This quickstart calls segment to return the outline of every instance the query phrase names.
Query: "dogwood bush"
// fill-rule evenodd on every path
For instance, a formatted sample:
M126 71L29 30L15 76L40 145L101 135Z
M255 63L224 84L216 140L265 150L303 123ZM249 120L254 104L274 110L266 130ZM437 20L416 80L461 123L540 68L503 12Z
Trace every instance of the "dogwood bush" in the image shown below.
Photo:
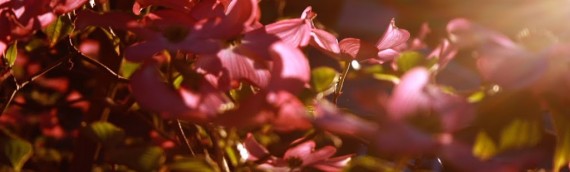
M431 46L426 40L431 28L425 23L417 35L397 26L398 18L391 20L374 43L367 38L341 37L335 31L319 22L318 9L308 6L295 17L284 17L268 22L261 22L262 15L258 0L146 0L124 1L50 0L0 1L0 48L2 63L0 67L0 130L0 171L515 171L568 170L570 159L570 88L570 45L556 39L556 35L526 32L523 36L541 37L542 42L533 44L513 38L464 18L451 19L437 45ZM454 75L462 79L449 79Z

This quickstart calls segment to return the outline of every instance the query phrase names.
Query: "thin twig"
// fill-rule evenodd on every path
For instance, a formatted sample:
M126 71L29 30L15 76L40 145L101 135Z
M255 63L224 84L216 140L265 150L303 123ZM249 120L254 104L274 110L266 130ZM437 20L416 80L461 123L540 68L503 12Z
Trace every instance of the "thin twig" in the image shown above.
M339 98L342 93L343 85L350 69L350 63L348 63L347 62L346 67L343 73L340 77L339 82L337 84L336 88L334 92L334 104L337 104Z
M4 107L2 107L2 111L1 111L0 115L4 113L7 109L13 100L18 91L19 91L23 88L37 79L41 77L52 70L61 65L67 60L69 59L69 57L67 58L63 58L59 59L56 63L46 68L45 68L40 72L32 76L24 82L20 83L14 78L14 82L16 87L12 92L9 99L5 102Z
M96 66L117 79L117 81L125 83L128 83L129 81L130 80L118 74L112 70L104 64L103 64L96 60L89 57L85 56L81 54L80 55L81 59L87 62Z
M196 156L196 155L191 145L188 140L184 131L180 120L178 118L176 121L177 128L178 130L179 140L183 140L182 141L185 145L188 150L191 154L192 156Z
M229 172L229 169L227 164L225 160L224 152L225 151L221 149L219 143L220 141L219 132L216 126L210 124L210 125L207 126L207 130L206 130L210 136L210 138L213 144L214 154L215 154L215 158L214 158L220 169L225 172Z
M104 64L94 59L84 55L75 45L71 37L69 39L70 46L74 51L75 49L75 54L78 54L81 58L83 60L103 70L110 75L114 77L120 82L128 83L129 81L128 79L120 75L114 71Z

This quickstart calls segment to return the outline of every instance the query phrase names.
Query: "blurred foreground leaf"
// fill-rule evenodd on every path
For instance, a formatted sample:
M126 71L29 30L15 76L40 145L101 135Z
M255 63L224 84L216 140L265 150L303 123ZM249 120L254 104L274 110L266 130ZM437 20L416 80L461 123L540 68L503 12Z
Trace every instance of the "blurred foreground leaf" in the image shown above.
M481 159L486 160L491 158L498 152L497 147L493 140L488 134L483 131L480 131L477 135L472 152L477 157Z
M413 51L409 51L407 52L402 52L400 56L396 59L396 63L399 71L405 72L417 66L422 65L425 60L425 59L420 53Z
M526 148L534 146L541 140L541 132L542 130L540 125L541 121L524 119L516 119L507 126L501 131L500 145L501 152L508 149Z
M0 144L2 148L2 153L7 159L11 165L14 171L21 171L21 170L25 163L31 157L33 152L32 145L28 142L22 139L16 138L3 138L0 140Z
M173 171L177 171L184 172L188 171L201 172L218 172L220 171L217 165L212 161L206 158L200 157L195 157L193 158L181 158L176 160L172 163L168 165L169 169Z
M344 172L357 172L355 171L362 172L370 172L377 171L392 172L398 171L395 163L384 160L369 156L362 156L352 160L348 166L343 169Z
M145 146L143 147L125 148L109 150L106 155L106 159L110 162L125 165L134 170L139 171L156 171L165 161L165 156L164 152L160 147L154 146Z

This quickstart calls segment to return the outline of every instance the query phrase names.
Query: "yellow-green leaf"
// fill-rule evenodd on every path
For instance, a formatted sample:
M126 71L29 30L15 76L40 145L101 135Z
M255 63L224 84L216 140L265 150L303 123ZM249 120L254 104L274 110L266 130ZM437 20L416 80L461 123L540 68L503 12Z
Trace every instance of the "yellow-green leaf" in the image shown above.
M500 150L502 151L512 149L516 149L535 146L540 141L541 137L541 130L540 123L541 121L525 119L516 119L503 129L501 133L500 144Z
M103 145L108 146L114 146L121 142L125 136L125 132L123 130L108 122L94 122L84 129L84 133L89 137L96 141L101 142Z
M402 52L401 55L396 59L396 63L399 71L404 72L409 70L413 68L414 67L422 65L425 61L425 57L423 55L418 52L412 51Z
M477 135L474 146L472 151L475 156L481 159L485 160L490 158L494 156L497 152L497 147L491 137L483 131L480 131Z
M2 153L8 160L14 171L21 171L21 170L25 163L31 156L33 152L32 145L28 142L24 140L16 138L4 138L0 140L0 144L2 148Z
M362 171L376 171L393 172L400 171L395 163L384 160L370 156L363 156L353 159L349 164L349 165L342 170L343 172Z
M122 63L120 70L120 75L126 78L130 78L131 76L141 65L140 63L131 62L126 60L123 60Z
M386 81L393 82L391 83L397 84L401 81L400 80L397 76L389 74L376 73L376 74L371 75L376 79Z
M17 41L8 47L8 48L5 52L4 57L9 67L12 67L14 64L16 60L18 54Z
M486 96L485 95L484 91L478 91L470 95L469 96L467 100L469 101L467 102L474 103L478 102L482 100L484 100L482 99Z
M154 146L146 146L142 147L126 148L117 149L113 149L106 152L106 157L107 161L114 163L125 165L134 170L143 172L150 171L156 171L164 163L166 158L164 152L160 147Z
M560 171L560 168L567 165L570 161L570 125L565 125L567 126L562 126L558 127L558 134L557 132L558 137L554 158L554 171Z
M48 38L48 40L50 47L53 47L60 40L69 34L73 29L72 21L65 15L63 15L59 17L44 30Z
M311 72L311 82L313 89L317 92L321 92L326 90L332 86L335 78L337 74L336 70L333 69L329 67L320 67L313 69Z
M215 163L208 159L203 157L195 157L193 158L181 158L170 164L168 166L171 171L177 171L184 172L188 171L203 172L218 172L220 171L218 167Z

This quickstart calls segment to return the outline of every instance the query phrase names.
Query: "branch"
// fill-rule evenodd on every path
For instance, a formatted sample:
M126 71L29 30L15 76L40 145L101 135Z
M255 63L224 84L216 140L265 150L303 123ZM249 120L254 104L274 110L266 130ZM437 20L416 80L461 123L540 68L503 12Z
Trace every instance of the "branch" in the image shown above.
M63 58L59 59L56 63L44 69L38 73L32 76L24 82L20 83L14 78L15 87L16 87L12 92L9 98L5 103L2 108L2 110L0 114L1 115L6 111L8 107L11 103L17 92L37 79L41 77L47 73L60 66L66 61L70 59L68 56L67 58Z
M177 133L179 138L186 147L191 154L193 156L197 156L192 148L192 147L187 138L182 126L180 119L178 119L176 120L177 130L178 131Z
M346 67L343 73L340 77L340 79L338 83L337 82L337 87L335 88L334 95L334 104L336 105L338 103L338 99L342 93L343 85L347 76L351 66L350 63L347 63Z
M122 76L115 72L105 65L96 60L79 53L81 59L89 63L94 65L100 69L104 71L109 75L110 75L115 78L120 82L126 83L130 82L128 81L130 80Z

